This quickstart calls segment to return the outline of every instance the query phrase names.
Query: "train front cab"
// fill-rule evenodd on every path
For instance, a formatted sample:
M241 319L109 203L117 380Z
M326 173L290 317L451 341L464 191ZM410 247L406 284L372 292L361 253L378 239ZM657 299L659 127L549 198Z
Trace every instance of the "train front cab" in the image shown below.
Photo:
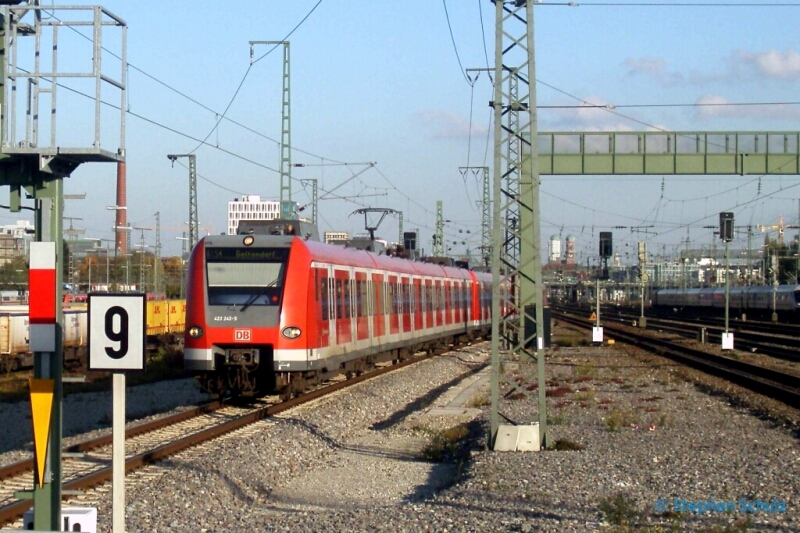
M272 388L274 352L296 332L300 337L305 321L298 321L298 316L306 318L306 309L301 298L287 308L289 314L282 312L285 285L298 282L294 278L302 277L304 285L308 283L305 273L291 273L287 267L293 237L260 236L216 236L203 238L191 253L188 280L184 366L188 370L201 372L201 385L212 394L228 390L236 394L258 394ZM296 358L296 350L282 354L287 361Z

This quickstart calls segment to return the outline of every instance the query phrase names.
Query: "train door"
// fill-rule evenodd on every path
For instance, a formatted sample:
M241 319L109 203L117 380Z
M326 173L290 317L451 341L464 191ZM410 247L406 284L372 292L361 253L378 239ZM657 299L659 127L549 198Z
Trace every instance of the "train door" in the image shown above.
M337 344L345 344L352 341L351 322L350 315L351 311L350 296L351 292L350 287L350 277L348 271L335 269L334 272L335 294L336 298L335 305L335 320L336 326L335 328Z
M417 331L424 329L423 316L425 311L422 287L422 281L419 277L413 280L413 295L414 313L413 311L414 319L414 330Z
M356 332L356 341L362 341L368 339L370 335L369 313L370 309L369 304L369 288L366 272L355 271L354 274L354 312Z
M327 317L327 326L329 338L328 343L324 346L333 346L337 344L336 320L337 314L337 304L338 306L336 281L333 268L329 266L327 267L326 280L327 290L325 294L327 299L327 310L323 310L323 317Z
M401 297L398 291L398 280L397 276L388 276L388 283L386 283L388 322L388 334L393 335L400 333L400 319L402 311L402 304Z
M332 342L331 312L329 293L329 267L319 267L314 269L315 277L315 308L314 319L319 325L317 328L317 348L323 348L330 346Z
M403 277L400 286L400 293L402 301L402 332L411 332L413 323L412 319L413 307L412 297L413 297L411 278Z
M444 285L445 324L449 325L453 323L454 319L455 308L453 294L454 296L454 282L446 281Z
M443 324L443 317L441 291L442 287L441 284L441 280L434 280L431 285L433 318L433 324L436 328Z
M372 338L379 338L386 334L385 309L384 278L383 274L372 273L372 287L370 292L372 303Z

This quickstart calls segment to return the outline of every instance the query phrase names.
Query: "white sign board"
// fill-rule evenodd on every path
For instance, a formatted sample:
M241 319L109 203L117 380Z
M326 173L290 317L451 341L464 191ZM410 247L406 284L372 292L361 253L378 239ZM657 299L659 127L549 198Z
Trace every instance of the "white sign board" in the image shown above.
M734 350L734 336L733 332L722 332L722 350Z
M88 335L89 355L89 370L144 370L146 341L146 299L143 293L119 294L100 294L90 293L88 301L89 331Z

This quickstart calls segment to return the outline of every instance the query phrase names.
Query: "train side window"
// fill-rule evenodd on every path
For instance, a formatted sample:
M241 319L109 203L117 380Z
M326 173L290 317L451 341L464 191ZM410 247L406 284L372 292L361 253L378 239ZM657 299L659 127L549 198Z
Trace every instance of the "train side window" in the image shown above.
M319 298L322 314L322 320L329 320L329 304L328 285L328 281L327 277L323 275L320 279L318 284Z
M356 316L363 316L362 307L363 309L363 304L361 296L361 290L362 280L355 280L355 298Z
M370 285L368 280L362 280L360 289L361 311L360 316L365 317L370 316L371 303L371 299L369 293L369 285Z
M352 307L351 280L343 280L344 294L344 301L343 316L348 318L352 316Z

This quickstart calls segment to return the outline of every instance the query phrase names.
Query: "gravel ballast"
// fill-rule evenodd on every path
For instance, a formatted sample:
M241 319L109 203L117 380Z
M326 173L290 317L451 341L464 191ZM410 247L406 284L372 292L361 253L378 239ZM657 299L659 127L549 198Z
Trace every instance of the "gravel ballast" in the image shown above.
M483 344L397 371L229 435L127 476L127 527L129 532L197 531L800 531L794 497L800 487L798 444L791 422L800 418L794 410L785 408L776 419L765 415L769 406L754 400L757 412L747 406L750 394L713 382L655 356L644 356L625 346L557 348L547 351L548 411L551 442L582 450L521 453L486 452L480 446L489 421L488 384L457 415L441 416L440 404L477 379L476 364L486 360L490 346ZM506 373L534 396L531 400L504 387L501 414L520 424L537 420L534 379L535 366L507 363ZM443 462L430 462L432 437L462 423L476 440L465 439L467 451L454 446ZM98 505L100 531L110 531L110 492L107 487L101 497L96 491L70 503ZM774 506L757 510L758 500Z

